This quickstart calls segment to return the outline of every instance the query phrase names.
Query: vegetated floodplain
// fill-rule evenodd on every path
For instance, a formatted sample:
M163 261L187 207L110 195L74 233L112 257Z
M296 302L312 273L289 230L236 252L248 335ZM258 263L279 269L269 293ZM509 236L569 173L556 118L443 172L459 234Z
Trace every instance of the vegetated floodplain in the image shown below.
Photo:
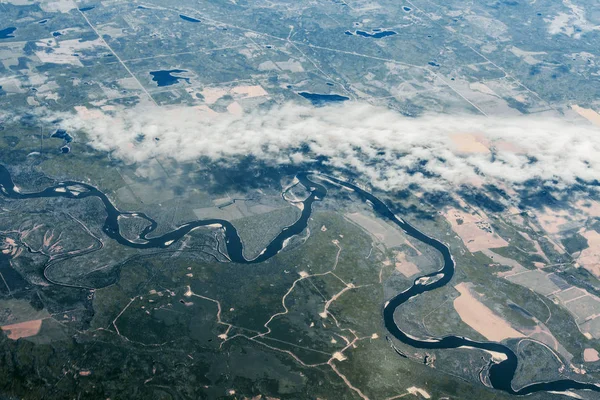
M115 333L129 341L146 345L162 346L181 337L188 337L178 330L171 330L175 322L190 323L191 319L182 316L172 319L173 301L179 296L179 304L175 305L180 314L189 309L193 313L195 296L217 306L216 324L227 328L216 336L223 341L220 346L229 341L231 332L233 338L242 338L288 354L304 367L330 366L333 372L344 378L335 363L349 359L345 353L347 346L337 349L337 337L350 346L366 339L379 339L384 333L373 332L362 336L357 330L341 327L340 320L332 314L335 302L340 298L354 292L370 292L373 286L381 288L382 272L372 268L372 262L365 260L373 255L372 245L367 256L358 257L351 255L352 273L349 277L339 265L346 255L342 255L344 234L339 234L330 242L337 250L330 269L313 272L310 263L283 270L284 278L289 284L275 285L271 279L255 284L254 290L226 290L226 284L221 283L216 294L209 293L203 283L199 288L197 280L185 286L177 285L176 291L171 283L166 290L164 285L158 285L162 290L150 289L146 295L127 296L128 302L112 322ZM465 347L482 349L505 355L489 365L489 380L495 387L513 394L521 392L536 392L542 390L551 390L555 387L564 390L572 388L595 389L594 385L563 379L541 384L528 385L518 392L509 387L518 364L516 356L510 348L497 343L476 341L456 336L439 339L418 340L400 330L393 316L395 310L416 290L422 293L445 285L454 272L454 263L449 254L448 248L399 219L376 197L353 185L327 176L324 180L353 190L360 199L371 204L377 215L398 225L408 235L426 244L431 244L444 255L442 269L417 279L411 288L394 297L391 302L386 302L384 315L386 329L399 340L414 347L428 349L440 349ZM150 223L135 241L126 240L121 236L114 236L114 228L106 229L112 225L111 214L117 212L107 198L91 187L73 182L66 182L54 188L50 188L38 193L21 194L12 183L8 173L5 169L1 181L3 192L11 198L22 199L41 197L60 197L75 198L91 194L101 198L109 215L103 231L120 244L133 248L153 248L156 241L163 243L165 236L174 238L157 247L168 248L181 238L177 229L178 236L173 236L171 232L150 240L145 236L157 226L154 221L143 215ZM292 244L293 251L279 253L285 245L277 244L275 248L272 244L282 240L300 240L294 236L305 229L295 230L298 223L307 223L312 211L313 201L318 198L320 202L325 198L326 190L321 185L309 180L303 173L295 178L312 193L303 201L302 216L293 224L283 229L281 234L271 242L256 259L248 261L238 255L239 239L229 233L225 243L229 256L234 262L245 266L260 265L267 268L274 258L302 251L305 243ZM261 326L266 317L258 318L244 305L229 303L218 295L224 290L241 294L246 305L265 304L264 290L259 289L267 284L271 287L288 288L285 293L279 292L274 298L280 299L283 310L270 315ZM334 325L329 325L333 332L320 334L321 339L311 344L311 339L306 342L315 354L305 354L307 348L303 346L293 352L287 345L280 347L266 344L265 340L274 340L293 344L286 336L279 338L281 334L295 332L300 328L295 325L301 321L315 332L328 326L324 321L331 316ZM322 311L314 312L310 322L304 317L299 319L287 304L299 306L310 296L310 292L321 297L324 302ZM154 316L157 320L153 325L158 331L147 329L150 333L137 338L136 330L128 331L126 322L131 318L133 310L139 310L137 316ZM146 272L140 272L135 275L158 274L144 255L139 260L146 260L141 266ZM353 243L352 248L366 252L369 243L368 235L362 233L367 242L361 244ZM364 280L357 274L362 263L372 275ZM464 322L481 331L476 322L471 322L462 314L455 300L455 306ZM209 222L209 225L226 225L226 233L234 228L223 221ZM316 232L322 234L334 231L323 224ZM188 265L185 277L194 278L194 268ZM362 235L357 232L347 234L353 240ZM303 285L308 279L316 291ZM248 302L250 292L260 296ZM43 275L52 282L58 282L48 276L47 267ZM227 282L240 286L232 276ZM331 338L325 347L322 339L327 336ZM360 391L343 379L351 390ZM310 308L318 303L309 301L306 306ZM18 327L9 324L9 329L19 331ZM206 253L207 257L219 258L213 253ZM461 294L465 294L466 286L462 283ZM311 238L310 234L300 241L305 242ZM350 336L343 335L345 329L349 329ZM89 286L81 286L81 279L75 286L84 288ZM275 268L274 273L281 274L281 269ZM156 300L147 298L153 295L159 296ZM286 239L279 238L288 231ZM355 264L357 260L364 257L364 261ZM294 265L301 259L295 256ZM187 253L182 249L176 253L182 254ZM217 279L207 279L213 284ZM298 298L296 293L306 293ZM519 334L507 337L523 337ZM140 324L136 318L135 327ZM513 370L506 371L507 366ZM123 273L122 264L119 268Z

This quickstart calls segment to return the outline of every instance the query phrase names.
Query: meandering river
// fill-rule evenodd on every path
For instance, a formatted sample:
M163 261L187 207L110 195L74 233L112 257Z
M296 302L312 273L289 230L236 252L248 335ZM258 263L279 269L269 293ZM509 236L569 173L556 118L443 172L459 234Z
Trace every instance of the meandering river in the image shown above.
M218 224L224 228L228 256L233 262L245 264L262 262L276 255L284 246L285 240L305 231L312 212L312 204L325 198L327 191L324 186L309 179L309 173L301 173L297 175L298 180L310 193L303 203L301 216L295 223L283 229L256 258L248 260L243 257L243 245L235 227L228 220L212 219L192 221L184 224L172 231L156 237L148 238L149 234L156 230L158 223L144 213L122 212L115 207L105 194L93 186L83 183L71 181L63 182L38 192L30 192L22 193L15 185L9 172L4 166L0 165L0 192L8 198L22 200L36 198L58 198L81 199L91 197L100 198L107 213L103 228L104 233L122 245L134 248L166 248L176 242L194 229L204 226ZM436 272L418 277L410 288L397 295L383 306L383 318L385 326L392 336L404 343L416 348L427 349L475 348L503 355L502 360L493 362L488 369L489 381L493 388L515 395L525 395L541 391L564 392L570 390L588 390L600 392L600 386L596 384L584 383L568 379L532 384L515 391L511 384L518 366L518 358L510 348L502 344L493 342L481 342L458 336L448 336L441 338L417 338L402 331L394 319L395 312L402 304L414 297L441 287L449 283L453 277L456 265L448 247L440 241L424 234L402 219L398 217L380 200L372 194L350 183L331 177L324 177L326 180L354 191L361 200L371 205L378 216L395 224L407 234L438 251L443 257L443 267ZM122 236L119 227L119 216L139 217L147 220L149 224L134 242Z

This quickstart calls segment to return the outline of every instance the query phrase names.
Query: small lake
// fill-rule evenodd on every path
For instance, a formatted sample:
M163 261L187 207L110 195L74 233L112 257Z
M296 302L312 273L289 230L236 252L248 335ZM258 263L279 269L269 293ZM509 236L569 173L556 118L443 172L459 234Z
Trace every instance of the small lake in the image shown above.
M345 31L345 34L351 36L360 36L362 37L378 39L390 36L396 35L397 33L393 31L384 30L378 29L374 29L373 31L369 32L358 30L354 32L349 31Z
M153 76L152 81L157 82L157 85L160 87L168 86L176 84L181 80L186 81L189 85L190 79L186 77L177 76L172 74L180 74L188 72L187 70L174 69L172 70L161 70L148 72Z
M184 20L188 22L196 23L200 23L201 21L197 19L187 16L180 14L179 17Z
M18 28L14 27L10 27L0 30L0 39L12 38L16 37L13 34L16 30Z
M308 100L314 105L318 106L326 103L337 102L341 102L349 100L349 98L345 96L334 94L324 94L305 92L299 92L298 94Z
M67 144L72 142L73 139L71 135L68 134L66 130L62 129L58 129L55 133L50 136L53 138L63 139Z
M71 150L69 145L73 140L73 138L66 130L62 129L58 129L55 133L51 135L51 138L63 139L63 146L60 147L60 152L64 154L68 154Z

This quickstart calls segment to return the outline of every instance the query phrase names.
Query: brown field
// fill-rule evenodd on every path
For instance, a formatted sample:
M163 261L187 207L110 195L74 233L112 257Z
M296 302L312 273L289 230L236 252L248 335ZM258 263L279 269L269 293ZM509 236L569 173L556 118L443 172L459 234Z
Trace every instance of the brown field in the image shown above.
M540 224L545 231L551 234L556 234L563 230L563 226L568 224L570 222L569 213L564 210L560 210L556 211L548 208L545 208L543 212L537 214L537 219Z
M29 337L37 335L39 333L42 323L42 319L37 319L14 324L1 326L2 331L8 332L8 338L14 340L21 338Z
M508 242L496 234L491 231L491 227L487 221L487 217L482 212L482 216L475 215L455 208L450 208L443 213L444 217L448 220L454 232L460 237L467 248L472 253L486 249L503 247L508 246Z
M580 265L594 275L600 278L600 234L594 230L590 230L581 233L587 239L589 247L581 251L581 253L577 260Z
M463 282L455 286L455 289L460 292L460 296L454 300L454 307L462 320L465 323L489 340L496 341L501 341L510 338L515 338L524 337L524 335L516 330L506 321L494 313L476 298L470 288L470 284Z
M600 126L600 116L597 112L592 109L588 109L581 107L577 105L572 105L571 108L581 116L583 117L592 123L596 125Z
M597 201L589 200L578 200L575 205L581 212L587 216L592 217L600 217L600 203Z
M395 270L407 277L410 277L420 272L419 268L415 264L411 262L406 259L406 254L400 252L396 253Z
M588 362L592 362L599 361L600 359L600 355L597 350L596 350L592 348L586 348L584 351L584 361Z
M266 96L268 93L259 85L255 85L253 86L238 86L231 89L231 93L243 96L248 98Z

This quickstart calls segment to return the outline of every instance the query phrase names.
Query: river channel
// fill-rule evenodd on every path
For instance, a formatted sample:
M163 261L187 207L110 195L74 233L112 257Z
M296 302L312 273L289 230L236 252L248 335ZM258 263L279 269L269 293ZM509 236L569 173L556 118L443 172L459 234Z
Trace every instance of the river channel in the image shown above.
M143 213L123 212L117 209L103 192L93 186L83 183L71 181L62 182L38 192L23 193L15 185L9 172L4 166L0 165L0 192L8 198L21 200L37 198L59 198L80 199L97 196L102 202L107 214L103 229L104 233L122 245L140 249L151 248L167 248L196 228L211 225L219 225L224 229L227 253L232 262L244 264L260 263L274 256L283 249L286 240L303 232L306 228L312 212L313 203L324 199L327 193L326 187L309 179L309 173L299 173L296 177L298 181L310 193L303 203L301 216L297 221L282 230L255 259L248 260L243 257L243 245L235 227L228 221L220 219L211 219L191 221L180 226L174 230L157 237L147 238L157 227L157 222ZM348 182L327 176L321 179L354 191L363 202L371 205L376 215L396 225L408 235L437 250L442 255L443 265L438 271L416 278L411 287L392 298L383 306L383 322L390 334L403 343L419 349L449 349L464 348L479 349L501 355L500 361L493 361L489 367L488 378L492 387L513 395L525 395L541 391L564 392L571 390L588 390L600 392L600 385L566 379L532 384L515 391L511 384L518 366L518 358L510 348L500 343L475 341L461 336L446 336L442 338L417 338L402 331L395 322L394 315L398 308L411 298L442 287L450 282L455 272L456 264L447 246L442 242L423 233L393 213L385 203L372 194ZM133 216L145 219L150 223L140 234L137 240L131 241L121 235L118 221L120 216ZM319 174L312 174L319 178Z

